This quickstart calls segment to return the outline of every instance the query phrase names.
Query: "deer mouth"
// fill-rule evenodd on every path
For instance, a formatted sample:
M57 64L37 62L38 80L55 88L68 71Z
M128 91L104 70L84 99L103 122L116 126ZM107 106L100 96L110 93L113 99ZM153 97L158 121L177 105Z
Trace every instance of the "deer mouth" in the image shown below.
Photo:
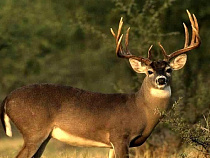
M165 85L157 85L157 88L160 89L164 89L166 87L166 83Z

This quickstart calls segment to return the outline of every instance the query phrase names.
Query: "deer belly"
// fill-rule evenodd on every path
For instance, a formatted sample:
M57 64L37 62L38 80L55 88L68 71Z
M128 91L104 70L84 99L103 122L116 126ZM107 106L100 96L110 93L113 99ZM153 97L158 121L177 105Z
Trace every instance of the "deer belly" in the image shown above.
M52 135L52 137L58 140L69 144L75 146L93 147L111 147L111 145L103 143L104 142L101 142L89 139L76 136L66 132L67 131L65 131L61 129L56 127L57 128L54 128L51 135Z

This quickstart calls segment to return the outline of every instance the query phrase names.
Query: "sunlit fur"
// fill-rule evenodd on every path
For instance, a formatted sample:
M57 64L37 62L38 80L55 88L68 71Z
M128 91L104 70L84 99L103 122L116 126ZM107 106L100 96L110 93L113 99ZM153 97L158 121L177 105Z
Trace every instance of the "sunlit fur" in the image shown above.
M8 120L10 120L7 114L5 114L4 117L5 124L6 130L6 135L10 137L12 137L12 133L10 121Z
M167 98L171 96L171 90L170 86L168 86L163 89L151 88L150 91L151 95L155 97L162 98Z
M65 142L74 146L87 146L104 147L111 147L111 145L109 145L99 142L93 140L87 139L72 135L73 134L68 133L63 130L59 128L55 127L52 132L52 137L60 141Z

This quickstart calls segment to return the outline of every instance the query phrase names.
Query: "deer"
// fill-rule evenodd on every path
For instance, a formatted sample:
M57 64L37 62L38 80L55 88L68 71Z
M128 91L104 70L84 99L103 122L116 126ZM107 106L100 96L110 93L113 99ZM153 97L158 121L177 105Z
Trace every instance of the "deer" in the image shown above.
M169 108L169 102L171 95L171 88L170 88L172 72L183 68L187 60L186 53L200 46L201 41L199 35L199 27L195 15L187 11L188 16L191 23L192 31L192 38L190 42L188 29L184 23L185 37L185 41L184 48L178 50L168 55L162 45L159 43L164 59L156 61L151 59L151 45L148 51L148 58L132 55L128 48L128 39L130 27L127 30L125 40L125 49L123 48L122 43L123 34L121 34L123 19L121 18L117 34L116 35L111 27L111 32L116 41L116 53L119 58L128 59L133 70L138 73L142 73L146 74L141 86L137 92L129 94L118 93L112 94L106 94L87 91L80 89L67 86L51 84L34 84L25 86L12 91L2 102L0 111L1 121L6 134L11 138L12 134L10 119L23 136L24 143L16 158L40 158L44 151L46 146L51 138L67 143L74 146L87 147L96 147L109 148L109 158L129 158L129 148L140 146L145 142L152 132L163 116L159 113L155 112L157 110L164 111Z

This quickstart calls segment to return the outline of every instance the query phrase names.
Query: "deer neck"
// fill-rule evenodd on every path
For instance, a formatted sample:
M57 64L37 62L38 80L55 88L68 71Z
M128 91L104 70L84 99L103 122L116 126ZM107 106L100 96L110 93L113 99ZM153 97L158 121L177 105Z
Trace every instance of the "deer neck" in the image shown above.
M170 86L168 86L163 89L158 89L154 87L148 79L147 76L144 80L142 85L139 91L137 92L136 97L137 104L140 108L144 108L144 109L150 116L150 117L154 116L155 117L161 116L160 114L168 109L168 104L171 94L171 90Z

